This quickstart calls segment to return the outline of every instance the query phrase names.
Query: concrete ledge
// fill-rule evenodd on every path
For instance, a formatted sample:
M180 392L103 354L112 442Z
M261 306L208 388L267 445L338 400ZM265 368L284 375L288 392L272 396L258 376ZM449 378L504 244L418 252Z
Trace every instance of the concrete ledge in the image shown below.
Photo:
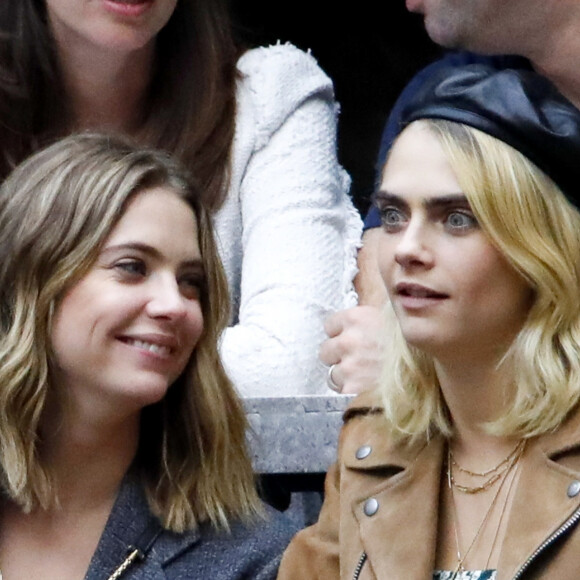
M305 473L323 473L335 460L339 433L342 423L342 415L349 403L355 397L350 395L308 395L292 397L244 398L244 403L249 421L253 431L249 437L250 446L255 471L262 474Z

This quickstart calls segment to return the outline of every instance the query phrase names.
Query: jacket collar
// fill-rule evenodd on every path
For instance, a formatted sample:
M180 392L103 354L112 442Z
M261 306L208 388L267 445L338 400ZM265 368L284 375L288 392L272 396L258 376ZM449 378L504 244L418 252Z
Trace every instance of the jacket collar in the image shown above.
M385 418L368 397L358 397L345 413L347 421L343 443L342 461L350 473L348 497L352 498L351 508L359 526L362 543L377 578L397 578L393 571L402 570L406 580L429 578L434 568L440 486L444 460L445 440L440 436L411 445L393 444L388 439ZM522 565L550 535L560 528L573 513L580 508L580 494L569 498L568 489L572 483L580 480L580 412L576 410L558 431L530 440L522 457L517 489L500 558L498 580L512 577ZM371 516L364 514L368 499L375 499L378 505L377 512ZM367 444L373 451L363 459L356 459L356 451Z
M85 580L99 580L111 574L121 565L145 531L152 528L160 529L159 521L151 514L141 485L129 474L124 480L96 550L91 561ZM146 558L132 565L130 569L134 580L162 580L166 578L163 568L167 563L199 540L200 534L198 529L178 535L163 529L155 540Z

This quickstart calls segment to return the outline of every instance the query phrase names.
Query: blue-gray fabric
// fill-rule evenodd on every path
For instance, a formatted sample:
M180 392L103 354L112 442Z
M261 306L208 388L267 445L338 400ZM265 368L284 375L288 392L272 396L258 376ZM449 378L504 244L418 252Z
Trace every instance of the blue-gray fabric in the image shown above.
M229 533L224 531L218 532L209 525L202 526L197 530L179 534L164 530L159 534L146 558L134 564L121 576L121 580L184 580L188 579L211 580L275 580L282 553L296 530L279 512L267 507L267 518L250 525L233 522ZM123 484L89 567L84 580L106 580L126 558L132 546L148 526L156 521L149 510L144 494L139 484L128 477Z

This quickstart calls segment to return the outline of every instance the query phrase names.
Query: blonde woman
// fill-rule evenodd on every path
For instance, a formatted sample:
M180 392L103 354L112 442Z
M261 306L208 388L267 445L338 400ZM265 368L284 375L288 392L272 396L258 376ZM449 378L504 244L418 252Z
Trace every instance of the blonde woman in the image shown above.
M200 202L198 191L181 168L162 154L106 137L90 135L68 138L33 156L13 172L0 188L0 468L2 487L0 514L0 566L3 580L26 578L94 580L108 578L272 578L291 532L259 504L246 448L244 411L218 357L217 343L228 313L227 287L214 244L209 215Z
M284 557L279 578L444 580L573 579L580 577L580 412L580 197L579 192L580 113L548 83L534 73L490 70L485 65L445 71L431 79L404 112L405 125L386 162L377 199L382 216L380 267L392 304L394 337L390 358L380 389L357 398L345 415L338 460L327 476L325 503L318 524L298 535Z

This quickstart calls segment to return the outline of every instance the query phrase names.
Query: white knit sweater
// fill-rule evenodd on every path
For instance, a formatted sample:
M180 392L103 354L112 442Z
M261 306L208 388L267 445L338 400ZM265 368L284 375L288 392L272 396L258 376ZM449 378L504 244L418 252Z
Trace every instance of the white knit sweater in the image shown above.
M331 80L321 71L313 57L287 44L250 50L239 59L238 68L242 75L237 92L237 113L230 188L226 199L215 219L219 247L227 276L233 303L231 325L222 337L221 350L226 369L242 396L251 397L325 393L325 368L318 360L318 348L324 337L323 320L328 313L356 304L356 296L352 284L356 269L356 254L361 232L361 221L348 196L349 177L338 164L336 154L336 108Z

